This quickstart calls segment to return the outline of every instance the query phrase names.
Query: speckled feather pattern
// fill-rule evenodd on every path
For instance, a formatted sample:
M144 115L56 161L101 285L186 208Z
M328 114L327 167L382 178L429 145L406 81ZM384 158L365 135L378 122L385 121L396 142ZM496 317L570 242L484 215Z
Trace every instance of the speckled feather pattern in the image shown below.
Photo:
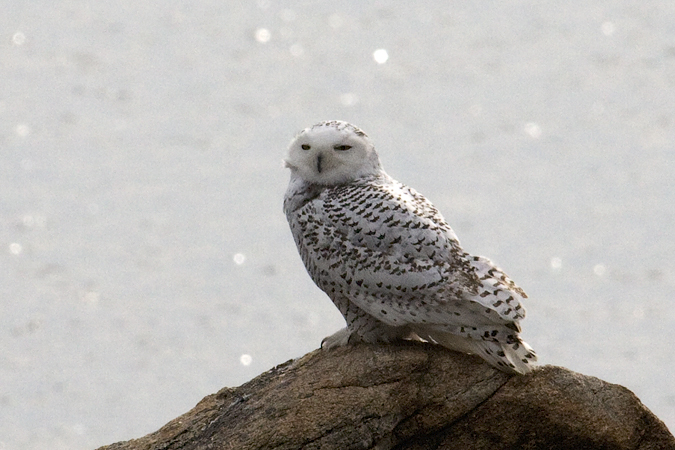
M536 358L535 354L519 337L519 321L526 315L521 301L527 296L516 284L486 258L468 255L461 247L456 235L436 208L421 194L388 176L379 168L371 173L341 182L324 185L293 176L284 200L284 210L301 257L312 279L333 301L347 321L347 335L350 341L385 342L403 338L417 337L458 350L478 354L495 366L508 372L527 372ZM358 128L333 121L317 125L353 134ZM314 147L331 140L332 135L326 134ZM319 158L329 158L330 150L321 150Z

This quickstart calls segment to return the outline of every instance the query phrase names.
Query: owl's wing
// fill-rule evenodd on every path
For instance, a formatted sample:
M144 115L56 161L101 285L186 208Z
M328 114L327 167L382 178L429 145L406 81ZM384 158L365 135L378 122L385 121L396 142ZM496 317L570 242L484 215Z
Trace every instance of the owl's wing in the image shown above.
M371 183L359 185L347 185L328 189L302 207L291 226L303 258L314 280L329 296L344 295L360 307L384 322L394 326L404 323L456 324L501 323L517 330L517 321L525 314L519 302L524 293L485 258L473 257L463 252L454 233L430 202L410 188L397 183Z

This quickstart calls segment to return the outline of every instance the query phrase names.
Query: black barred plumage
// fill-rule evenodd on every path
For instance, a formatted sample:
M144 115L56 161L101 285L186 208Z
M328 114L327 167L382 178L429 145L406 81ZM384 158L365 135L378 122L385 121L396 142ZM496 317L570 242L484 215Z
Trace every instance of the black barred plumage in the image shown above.
M302 131L291 143L285 165L291 169L291 179L284 201L284 209L301 257L312 279L333 301L345 318L348 327L324 340L323 347L329 348L355 341L390 342L397 339L416 338L440 344L454 350L477 354L499 369L513 373L527 373L537 359L535 353L519 336L519 322L526 314L520 302L527 296L520 288L487 258L470 255L463 250L455 234L439 212L424 196L388 176L382 168L377 154L367 135L357 127L342 121L321 122Z

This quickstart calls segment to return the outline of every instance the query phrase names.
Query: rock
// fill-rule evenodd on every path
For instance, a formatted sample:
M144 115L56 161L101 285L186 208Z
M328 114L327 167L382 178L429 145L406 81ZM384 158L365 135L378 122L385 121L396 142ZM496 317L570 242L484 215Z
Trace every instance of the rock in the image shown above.
M525 376L511 376L496 370L476 357L449 351L439 346L416 343L402 343L397 345L357 345L329 351L318 350L279 366L234 389L227 388L205 398L192 410L145 437L103 447L99 450L202 449L379 449L413 450L442 449L675 449L675 439L664 425L628 389L558 367L544 366Z

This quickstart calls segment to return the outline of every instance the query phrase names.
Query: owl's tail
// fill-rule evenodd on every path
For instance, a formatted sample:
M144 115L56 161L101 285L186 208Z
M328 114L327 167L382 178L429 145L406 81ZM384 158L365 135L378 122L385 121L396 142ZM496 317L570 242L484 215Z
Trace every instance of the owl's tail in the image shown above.
M441 331L434 330L425 332L416 331L417 335L424 340L436 343L449 349L465 353L474 354L481 357L492 366L506 373L526 374L533 370L537 359L536 353L528 344L517 337L513 343L506 343L489 340L477 340Z

